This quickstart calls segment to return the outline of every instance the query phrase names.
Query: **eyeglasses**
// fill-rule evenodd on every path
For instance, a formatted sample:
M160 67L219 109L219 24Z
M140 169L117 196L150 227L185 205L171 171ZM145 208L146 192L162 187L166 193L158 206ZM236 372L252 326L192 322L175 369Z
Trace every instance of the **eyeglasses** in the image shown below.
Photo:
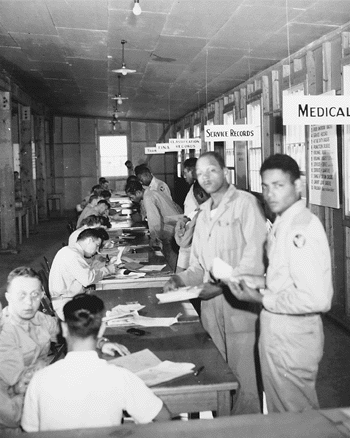
M28 294L24 292L21 292L18 296L19 301L24 301L28 296L31 300L32 301L37 301L41 299L43 292L43 290L39 290L41 291L34 291Z

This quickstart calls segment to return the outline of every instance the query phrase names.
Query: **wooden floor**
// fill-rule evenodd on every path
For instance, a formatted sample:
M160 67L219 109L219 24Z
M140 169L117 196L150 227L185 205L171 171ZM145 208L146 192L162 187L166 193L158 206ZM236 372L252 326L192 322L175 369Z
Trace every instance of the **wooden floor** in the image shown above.
M325 335L325 349L324 356L321 362L317 386L320 403L321 408L332 408L350 406L350 333L341 328L328 318L324 317ZM9 271L18 266L28 265L40 270L44 255L51 261L55 254L61 247L63 242L67 242L68 236L67 224L69 219L65 218L63 219L55 219L48 221L39 223L35 234L31 233L28 239L24 236L23 239L23 244L19 247L20 251L18 254L0 254L0 300L3 305L6 304L4 293L6 289L6 279Z

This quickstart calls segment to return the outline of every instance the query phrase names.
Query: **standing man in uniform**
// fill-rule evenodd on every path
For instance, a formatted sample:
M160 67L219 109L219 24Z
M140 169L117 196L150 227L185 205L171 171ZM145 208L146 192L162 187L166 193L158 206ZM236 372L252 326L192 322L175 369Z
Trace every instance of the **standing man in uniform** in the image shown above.
M239 283L229 282L231 290L238 299L262 304L264 308L260 317L260 331L259 350L264 388L266 396L268 412L299 412L309 409L319 408L315 386L319 363L323 354L324 337L321 313L330 310L333 291L331 273L331 258L325 231L319 219L308 210L301 199L301 189L300 170L294 159L287 155L277 154L266 159L260 170L264 198L271 210L277 217L268 236L267 248L268 266L265 285L256 285L260 290L249 287L243 280Z
M223 159L217 152L206 152L199 157L196 166L197 180L202 187L211 197L200 206L201 211L198 216L193 238L189 268L172 277L164 287L165 292L183 286L203 285L199 296L202 300L201 309L201 319L205 330L209 333L220 352L240 382L240 390L234 408L234 414L257 413L261 411L256 378L255 356L256 334L255 336L258 309L249 303L239 303L224 285L211 282L210 274L214 257L219 257L233 268L236 275L247 273L261 276L264 272L263 255L263 244L266 238L265 221L254 196L246 192L238 190L227 182L227 169Z
M148 167L139 165L135 169L135 174L138 178L145 189L149 189L153 191L157 191L166 196L172 199L171 193L169 188L167 184L153 176L153 175Z
M190 187L185 199L184 204L184 214L186 217L190 217L198 207L198 203L194 194L193 190L193 186L195 179L195 173L197 158L191 157L184 161L184 172L183 170L185 180ZM189 265L189 261L190 257L191 247L180 247L177 263L177 267L176 272L180 272L186 269Z
M137 181L130 181L125 188L126 193L133 202L143 203L144 210L147 217L148 225L150 233L150 245L154 247L160 246L163 251L164 256L172 270L175 271L177 258L177 255L173 247L174 244L175 222L166 218L169 216L175 216L183 213L180 207L170 198L155 190L144 189L141 183Z

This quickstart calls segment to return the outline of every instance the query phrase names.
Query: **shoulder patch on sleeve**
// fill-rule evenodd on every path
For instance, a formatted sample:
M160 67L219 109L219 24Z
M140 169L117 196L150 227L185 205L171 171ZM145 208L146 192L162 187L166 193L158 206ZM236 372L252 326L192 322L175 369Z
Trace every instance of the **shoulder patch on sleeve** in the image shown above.
M160 191L164 191L164 186L161 186L159 187Z
M306 239L304 235L302 234L296 234L293 239L293 243L295 247L300 248L301 248L305 245L306 241Z

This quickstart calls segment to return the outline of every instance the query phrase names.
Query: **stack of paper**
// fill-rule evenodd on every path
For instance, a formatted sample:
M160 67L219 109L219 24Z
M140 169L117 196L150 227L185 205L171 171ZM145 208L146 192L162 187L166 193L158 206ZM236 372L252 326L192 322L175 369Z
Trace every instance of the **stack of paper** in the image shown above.
M185 287L179 288L173 291L165 293L157 294L156 295L159 301L159 303L168 303L173 302L184 301L196 298L198 298L199 295L201 291L201 287L196 287L198 286L193 287L189 286L190 287Z
M260 289L265 287L265 278L264 276L244 274L234 275L234 271L232 267L221 259L217 257L213 259L212 270L212 274L217 280L221 280L225 282L231 282L238 283L242 280L244 280L248 287Z
M154 386L161 383L166 382L184 375L191 374L195 365L191 363L180 363L168 361L162 361L148 349L146 349L141 351L109 361L109 362L127 369L133 372L143 380L147 386Z

